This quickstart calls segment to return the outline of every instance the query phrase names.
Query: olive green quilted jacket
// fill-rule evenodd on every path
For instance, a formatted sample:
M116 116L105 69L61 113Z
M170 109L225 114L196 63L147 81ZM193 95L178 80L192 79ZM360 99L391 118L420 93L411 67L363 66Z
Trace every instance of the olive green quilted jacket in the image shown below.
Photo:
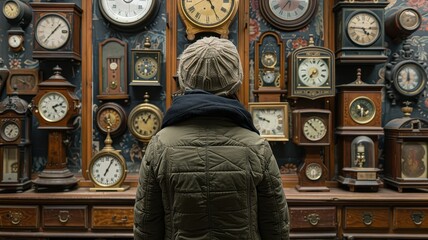
M164 128L153 138L147 147L141 166L139 183L134 211L134 239L157 240L169 239L216 240L240 239L263 240L289 239L289 214L277 163L268 143L256 133L241 127L221 116L217 117L199 117L186 120Z

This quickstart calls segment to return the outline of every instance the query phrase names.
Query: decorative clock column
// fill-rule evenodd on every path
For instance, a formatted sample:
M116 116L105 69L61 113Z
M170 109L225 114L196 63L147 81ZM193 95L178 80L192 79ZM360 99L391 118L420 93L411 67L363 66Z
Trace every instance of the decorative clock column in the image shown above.
M48 79L39 84L39 91L32 101L32 109L34 116L38 119L39 125L38 129L42 129L49 130L48 143L48 161L45 168L33 182L37 190L44 191L69 191L77 186L78 181L69 170L66 165L67 161L66 156L66 131L74 128L73 124L73 120L79 113L81 104L74 92L75 86L66 80L61 74L61 68L58 66L54 68L54 75Z

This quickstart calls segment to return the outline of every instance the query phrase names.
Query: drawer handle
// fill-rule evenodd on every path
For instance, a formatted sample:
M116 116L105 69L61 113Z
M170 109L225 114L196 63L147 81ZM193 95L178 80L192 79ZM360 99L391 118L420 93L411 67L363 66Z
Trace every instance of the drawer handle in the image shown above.
M9 211L9 213L5 216L10 219L10 221L13 225L17 225L21 222L22 218L22 213L20 212L13 211Z
M372 213L368 212L364 212L362 218L363 222L366 226L370 226L373 222L373 217Z
M412 221L415 223L413 224L420 225L423 223L424 219L424 214L421 212L413 212L411 215Z
M58 219L61 223L65 223L69 221L68 220L70 219L70 216L69 211L63 210L61 210L60 212L59 210Z
M320 220L320 218L318 214L314 213L313 213L311 214L310 214L306 216L304 216L305 221L307 221L313 226L319 225L318 224Z
M127 223L128 219L127 215L126 217L125 215L122 219L118 219L116 218L118 217L114 216L113 215L112 220L114 223Z

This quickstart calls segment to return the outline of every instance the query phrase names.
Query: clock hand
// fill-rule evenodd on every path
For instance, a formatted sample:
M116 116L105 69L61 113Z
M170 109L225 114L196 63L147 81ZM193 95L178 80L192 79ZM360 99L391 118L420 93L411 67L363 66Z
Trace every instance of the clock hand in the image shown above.
M291 0L288 0L284 6L283 6L281 10L282 10L288 5L292 6L291 5Z
M53 31L48 35L44 41L45 42L58 30L61 25L62 24L58 24L55 28L56 29L51 30Z
M30 85L28 82L21 78L18 78L17 80L22 83L26 85Z
M314 127L312 123L308 122L309 126L316 132L318 133L317 129Z
M211 9L212 9L217 19L219 19L218 15L217 14L214 6L211 0L207 0L210 4L211 5Z
M110 163L106 170L104 174L105 177L107 173L108 173L109 169L111 166L113 162L113 159L111 159Z

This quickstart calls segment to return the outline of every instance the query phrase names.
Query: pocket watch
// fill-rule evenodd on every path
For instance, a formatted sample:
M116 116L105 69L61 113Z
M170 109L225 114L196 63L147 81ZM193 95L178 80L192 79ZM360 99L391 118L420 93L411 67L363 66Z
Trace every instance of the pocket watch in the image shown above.
M102 14L107 21L120 30L136 30L141 28L146 25L147 21L151 20L157 14L160 5L160 1L156 0L99 0L99 6Z
M37 23L35 30L35 39L40 46L46 49L53 50L58 49L64 46L67 42L70 37L71 32L70 31L70 26L68 22L65 18L60 15L56 14L48 14L41 18Z
M109 126L110 128L110 133L112 137L117 136L123 133L126 128L127 119L125 111L122 106L116 103L112 102L108 102L99 107L96 114L96 119L97 125L101 132L106 133Z
M376 108L374 103L370 98L363 96L356 98L350 103L349 109L350 117L356 122L360 124L364 124L369 122L375 117L376 113Z
M251 114L254 125L259 131L261 136L265 138L269 141L288 141L288 134L289 130L288 125L288 103L284 102L279 103L271 102L272 103L267 102L263 103L258 102L249 103L249 110Z
M19 95L34 95L37 93L39 80L39 71L37 68L33 69L27 69L24 68L20 69L11 69L10 72L9 80L7 81L7 85L6 90L7 94L11 94L15 92Z
M128 127L131 134L140 141L144 142L148 142L160 129L162 122L163 115L160 109L156 106L147 102L144 102L134 107L131 111L128 117Z
M416 62L404 62L403 64L399 65L393 77L394 81L394 85L397 91L402 94L406 96L414 96L419 94L425 89L427 81L427 74L423 68Z
M317 87L324 86L327 82L329 78L329 66L323 58L317 58L306 58L302 60L298 67L298 72L299 80L302 85L301 86Z
M308 24L316 13L318 5L318 0L286 0L288 1L280 0L259 0L260 11L268 23L281 30L288 31L293 31L302 28Z
M18 0L6 0L3 5L3 14L9 23L13 25L19 26L24 28L31 22L32 18L32 10L30 6L26 3L22 1Z
M57 122L62 120L66 115L68 113L69 105L67 98L62 94L60 92L50 91L51 92L46 92L43 96L42 95L38 104L38 110L40 114L41 117L48 122Z
M347 32L349 39L355 43L363 46L367 46L372 44L379 38L381 29L380 22L376 16L369 12L358 12L351 17L347 23Z
M306 138L310 141L317 141L322 139L327 133L327 126L323 119L320 118L316 116L308 118L304 123L303 126L303 133Z
M305 171L306 177L310 180L317 180L321 178L323 171L321 166L320 165L320 164L314 162L307 165Z
M1 128L1 137L6 141L10 142L15 141L19 138L20 134L20 128L15 121L8 121L4 123Z

